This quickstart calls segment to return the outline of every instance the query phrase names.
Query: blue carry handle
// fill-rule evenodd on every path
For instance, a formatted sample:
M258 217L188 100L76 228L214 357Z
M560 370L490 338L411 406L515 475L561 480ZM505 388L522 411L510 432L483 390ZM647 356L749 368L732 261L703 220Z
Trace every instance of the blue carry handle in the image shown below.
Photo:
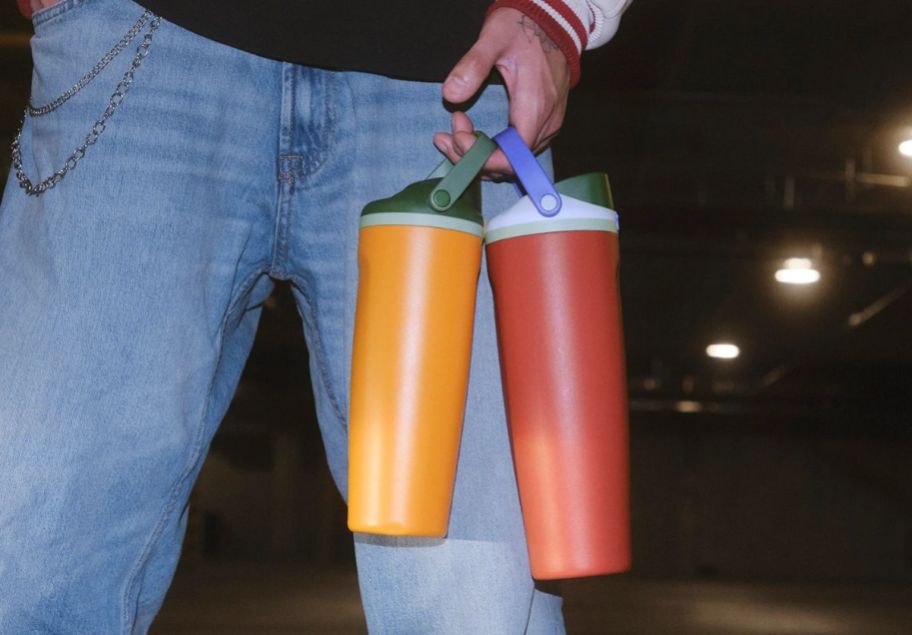
M546 217L552 217L558 214L562 205L562 199L547 175L517 131L513 127L509 127L494 137L495 141L506 156L513 168L523 188L540 214Z

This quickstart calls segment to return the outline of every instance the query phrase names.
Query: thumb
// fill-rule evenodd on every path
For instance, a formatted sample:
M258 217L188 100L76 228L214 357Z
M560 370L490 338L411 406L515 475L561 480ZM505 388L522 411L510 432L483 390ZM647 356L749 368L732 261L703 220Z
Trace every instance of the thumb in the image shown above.
M457 104L467 101L475 95L492 70L496 61L496 53L476 44L463 56L450 73L443 84L443 96L446 101Z

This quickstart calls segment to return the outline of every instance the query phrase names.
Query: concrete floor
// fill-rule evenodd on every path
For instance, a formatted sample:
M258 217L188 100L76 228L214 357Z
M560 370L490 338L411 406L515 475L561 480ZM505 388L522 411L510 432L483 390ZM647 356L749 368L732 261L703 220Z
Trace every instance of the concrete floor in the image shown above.
M746 583L691 581L656 581L618 577L585 579L565 583L565 616L570 635L622 634L729 635L899 635L912 633L912 587ZM348 570L320 571L292 565L195 563L181 567L152 631L152 635L337 635L366 633L354 573Z

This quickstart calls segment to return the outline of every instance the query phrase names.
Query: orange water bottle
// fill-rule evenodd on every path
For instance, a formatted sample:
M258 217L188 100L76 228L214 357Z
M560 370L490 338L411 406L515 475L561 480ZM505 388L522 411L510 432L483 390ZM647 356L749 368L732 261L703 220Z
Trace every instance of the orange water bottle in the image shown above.
M518 203L489 221L486 234L488 269L493 287L504 390L516 472L533 577L540 579L564 578L620 572L630 567L628 435L626 384L618 279L618 221L605 174L587 174L552 184L516 131L509 129L495 138L506 154L527 193Z
M443 537L447 531L467 390L477 284L481 259L483 228L477 174L497 145L481 134L476 144L455 167L446 162L447 175L414 183L395 196L367 204L362 213L359 240L359 282L354 332L349 431L349 490L348 527L354 531L391 535Z

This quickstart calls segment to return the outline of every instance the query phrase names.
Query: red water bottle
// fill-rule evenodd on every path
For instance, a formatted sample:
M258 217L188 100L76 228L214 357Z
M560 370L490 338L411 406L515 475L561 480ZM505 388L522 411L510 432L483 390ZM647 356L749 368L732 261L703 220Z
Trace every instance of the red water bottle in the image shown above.
M486 234L488 269L494 292L498 338L509 427L533 578L550 579L614 573L629 569L631 558L629 520L629 459L626 382L618 282L618 224L605 174L580 175L553 185L517 133L511 128L494 138L510 160L527 194L517 204L490 220Z

